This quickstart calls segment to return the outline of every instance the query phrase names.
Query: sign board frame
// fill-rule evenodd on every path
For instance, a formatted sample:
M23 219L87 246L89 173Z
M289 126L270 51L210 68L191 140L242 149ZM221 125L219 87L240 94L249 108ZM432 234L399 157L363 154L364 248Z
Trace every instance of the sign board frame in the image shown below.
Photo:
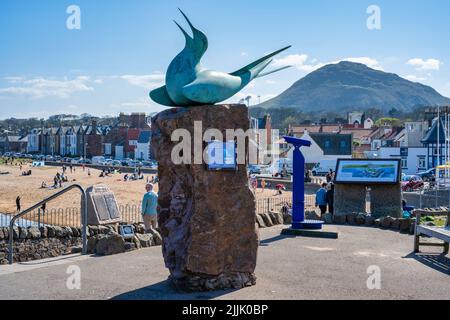
M392 185L399 184L401 179L401 159L338 159L336 169L335 183L338 184L371 185ZM389 174L389 177L379 177L384 174ZM389 173L385 171L389 169ZM392 169L394 173L390 173ZM344 172L345 169L348 172ZM351 173L352 177L349 177Z
M210 140L212 141L205 142L204 145L205 154L207 155L205 162L206 170L218 172L222 171L226 171L233 172L237 171L239 167L237 161L237 144L235 140L225 141L225 142L217 140ZM211 151L210 148L216 146L218 147L212 150L222 150L223 154L223 163L221 164L214 163L210 163L210 158L209 156ZM233 164L227 164L227 160L231 156L227 154L230 153L233 158Z

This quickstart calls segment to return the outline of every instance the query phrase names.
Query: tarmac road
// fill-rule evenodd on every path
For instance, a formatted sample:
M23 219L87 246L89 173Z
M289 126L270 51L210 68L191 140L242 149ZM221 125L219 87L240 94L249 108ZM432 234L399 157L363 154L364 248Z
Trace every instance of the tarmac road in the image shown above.
M282 226L261 230L261 245L259 250L256 274L258 278L256 286L234 291L186 294L174 292L166 281L168 273L164 266L160 246L119 255L106 257L91 257L71 256L48 263L38 262L8 266L0 266L0 299L202 299L241 299L245 300L288 299L450 299L450 258L437 254L423 254L417 257L411 253L413 245L413 237L396 232L372 228L344 226L332 227L340 232L339 240L298 238L279 236ZM69 276L66 272L71 265L79 266L81 274L81 290L69 290L66 284ZM368 289L367 282L369 277L368 270L369 266L379 267L381 289ZM440 249L424 247L428 251Z

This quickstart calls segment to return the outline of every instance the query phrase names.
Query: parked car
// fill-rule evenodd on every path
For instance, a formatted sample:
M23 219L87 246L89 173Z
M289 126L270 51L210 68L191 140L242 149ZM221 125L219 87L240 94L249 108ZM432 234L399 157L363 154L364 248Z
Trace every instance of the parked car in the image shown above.
M434 168L428 170L423 172L417 173L417 176L421 177L424 182L432 182L436 180L436 169Z
M420 190L424 188L424 182L420 176L416 175L407 175L402 178L402 190L406 192L410 192Z
M73 158L75 159L71 159L71 164L80 164L80 160L81 162L82 158Z
M312 170L313 177L314 176L323 176L327 175L330 171L331 170L335 171L336 169L337 164L337 160L322 160L314 166Z
M139 161L131 160L132 161L128 161L128 166L131 167L142 167L143 165L143 163Z
M81 159L79 162L79 164L92 164L92 161L89 159Z
M261 168L259 166L255 165L250 165L248 166L249 174L261 174Z
M96 165L100 165L107 160L106 159L106 158L102 156L96 156L92 158L92 164Z

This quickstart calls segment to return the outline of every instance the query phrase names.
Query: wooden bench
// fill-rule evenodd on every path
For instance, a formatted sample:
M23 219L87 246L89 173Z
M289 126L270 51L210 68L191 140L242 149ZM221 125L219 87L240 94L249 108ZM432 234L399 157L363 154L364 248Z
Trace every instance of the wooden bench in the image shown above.
M420 246L438 246L444 248L444 254L449 254L450 232L450 212L448 208L443 208L438 210L414 210L413 213L416 218L415 237L414 250L415 254L420 252ZM422 225L420 223L421 216L443 216L443 215L447 216L445 227L441 227ZM440 243L420 242L420 236L426 236L438 239L444 241L444 243Z

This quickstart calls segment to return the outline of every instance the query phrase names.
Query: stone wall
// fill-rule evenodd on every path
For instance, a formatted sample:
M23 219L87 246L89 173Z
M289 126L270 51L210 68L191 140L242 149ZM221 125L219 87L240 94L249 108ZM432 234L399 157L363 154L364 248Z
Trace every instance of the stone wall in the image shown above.
M23 262L48 258L55 257L75 252L82 244L81 232L81 228L61 227L30 227L26 228L22 227L13 227L14 245L14 262ZM7 264L9 252L9 228L0 228L0 264Z
M82 232L81 228L50 226L44 226L40 228L34 227L13 227L14 247L14 262L23 262L55 257L70 254L82 252ZM145 229L142 223L132 225L135 232L134 238L125 240L118 233L118 224L105 226L88 226L87 234L88 240L88 253L92 254L105 255L115 254L148 247L161 245L162 239L158 231L154 230L149 234L145 234ZM0 228L0 264L8 264L9 246L9 228Z

